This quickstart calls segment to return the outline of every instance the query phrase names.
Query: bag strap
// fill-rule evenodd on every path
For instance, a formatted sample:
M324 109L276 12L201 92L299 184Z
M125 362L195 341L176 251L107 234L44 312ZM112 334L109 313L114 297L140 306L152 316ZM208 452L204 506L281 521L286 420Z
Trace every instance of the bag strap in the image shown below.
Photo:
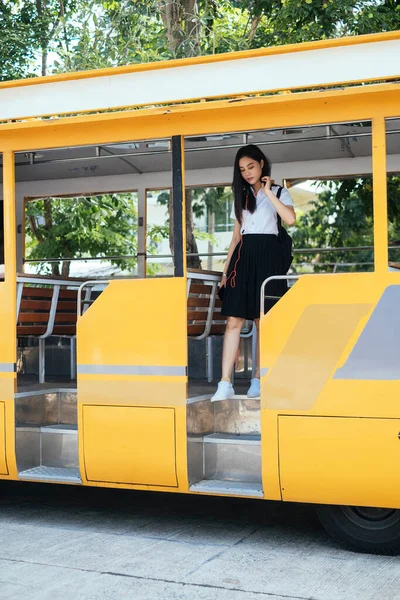
M279 233L281 231L283 227L280 215L277 212L277 219L278 229ZM279 200L283 189L282 186L277 185L278 189L275 194L275 195Z

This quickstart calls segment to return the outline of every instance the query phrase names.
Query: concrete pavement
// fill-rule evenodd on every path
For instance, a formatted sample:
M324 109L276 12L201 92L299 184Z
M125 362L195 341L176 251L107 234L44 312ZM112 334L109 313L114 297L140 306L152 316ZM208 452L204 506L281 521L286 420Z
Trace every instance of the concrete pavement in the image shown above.
M312 507L257 501L69 487L39 484L1 482L0 487L0 600L112 600L116 599L151 600L215 600L400 600L400 559L351 553L340 549L324 532L313 513Z

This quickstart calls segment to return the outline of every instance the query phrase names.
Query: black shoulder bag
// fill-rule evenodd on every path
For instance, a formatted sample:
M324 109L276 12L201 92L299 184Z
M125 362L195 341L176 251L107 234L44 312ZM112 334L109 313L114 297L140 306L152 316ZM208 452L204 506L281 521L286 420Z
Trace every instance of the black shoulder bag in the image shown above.
M285 227L283 227L280 215L277 213L278 237L282 247L283 259L284 276L288 272L293 260L293 242L292 238L288 233ZM278 185L278 189L275 195L279 200L283 188Z

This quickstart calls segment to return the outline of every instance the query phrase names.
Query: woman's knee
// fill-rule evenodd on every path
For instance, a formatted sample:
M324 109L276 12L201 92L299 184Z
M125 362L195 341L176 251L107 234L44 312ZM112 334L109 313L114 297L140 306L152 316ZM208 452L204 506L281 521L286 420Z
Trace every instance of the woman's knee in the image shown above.
M227 318L227 330L232 331L237 330L241 330L243 326L245 319L243 318L233 317L231 316Z

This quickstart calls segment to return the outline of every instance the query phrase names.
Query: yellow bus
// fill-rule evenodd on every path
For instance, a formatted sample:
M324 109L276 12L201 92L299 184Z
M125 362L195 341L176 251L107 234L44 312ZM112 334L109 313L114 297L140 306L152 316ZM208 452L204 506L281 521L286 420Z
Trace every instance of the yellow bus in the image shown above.
M367 36L2 83L0 87L0 151L2 158L4 269L0 286L0 477L4 480L41 481L89 486L253 498L315 504L322 523L337 541L359 551L397 554L400 550L400 483L396 484L400 458L400 271L389 267L387 179L400 171L400 32ZM249 399L241 392L240 373L235 374L239 395L224 402L210 403L218 372L224 323L216 293L222 260L206 250L201 269L186 266L187 190L229 185L236 148L249 142L260 146L272 160L274 180L292 187L309 180L335 182L370 176L373 188L373 265L353 264L351 271L289 273L290 290L260 319L261 398ZM24 222L28 203L40 199L85 197L107 193L135 193L138 214L136 270L119 276L47 275L31 269L24 253ZM161 247L150 252L148 244L150 195L157 199L162 191L168 191L173 244L170 258ZM255 334L250 323L243 335L248 372L255 347ZM34 351L38 365L29 376L28 358ZM61 258L48 256L48 265ZM261 292L268 295L268 281Z

